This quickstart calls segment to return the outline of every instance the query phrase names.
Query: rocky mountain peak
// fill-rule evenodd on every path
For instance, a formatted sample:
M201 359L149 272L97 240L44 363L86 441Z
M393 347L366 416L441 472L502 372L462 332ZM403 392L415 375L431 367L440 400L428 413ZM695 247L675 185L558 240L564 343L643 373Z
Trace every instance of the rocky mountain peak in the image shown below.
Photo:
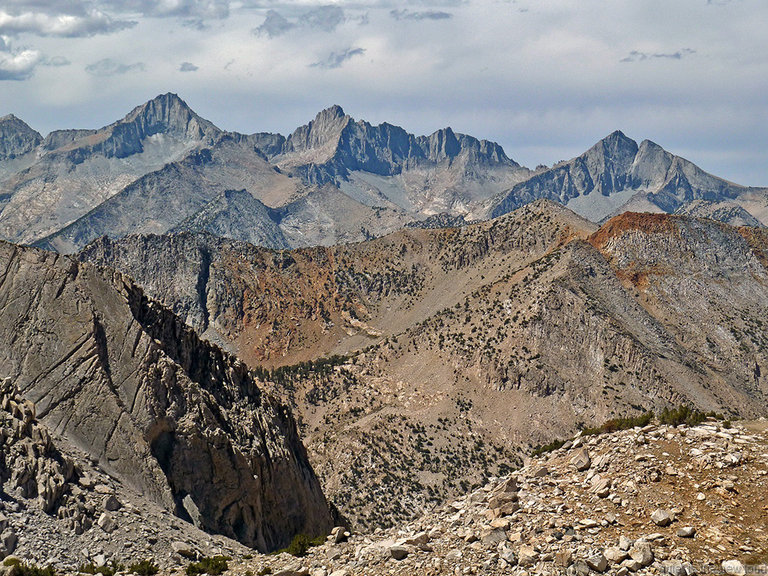
M41 135L21 120L12 114L0 117L0 160L11 159L21 156L29 152L38 146L43 140Z
M319 112L315 118L315 122L320 122L324 119L340 119L345 117L346 115L343 109L340 105L335 104Z
M158 96L135 109L114 126L117 130L120 125L136 124L140 135L146 137L159 133L170 133L196 140L207 140L211 141L222 132L210 122L200 117L177 95L173 93L167 93Z
M428 137L429 148L428 149L428 157L433 160L437 161L457 156L461 150L460 143L452 129L447 127L437 131Z
M619 130L617 130L601 140L586 152L582 157L588 160L596 157L600 157L603 167L609 169L613 168L612 172L622 171L626 174L634 158L638 151L638 144Z
M296 129L287 140L285 148L289 152L304 152L316 149L319 153L333 151L339 140L341 132L351 119L345 115L343 109L337 104L318 113L315 118L306 125ZM322 158L311 159L316 163Z

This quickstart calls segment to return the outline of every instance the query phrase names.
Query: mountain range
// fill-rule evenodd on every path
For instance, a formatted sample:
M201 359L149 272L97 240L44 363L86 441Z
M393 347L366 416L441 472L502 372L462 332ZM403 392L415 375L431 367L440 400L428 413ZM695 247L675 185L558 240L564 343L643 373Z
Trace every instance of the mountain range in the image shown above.
M327 534L335 523L363 531L400 525L468 494L485 502L482 488L523 465L536 445L556 445L589 427L682 405L727 419L768 417L768 190L729 184L646 140L639 144L616 131L575 159L530 171L509 158L499 145L444 129L417 137L396 126L355 121L335 105L289 135L226 133L193 112L179 97L168 93L136 108L123 119L99 130L64 130L42 136L13 115L0 118L0 237L0 405L0 556L19 548L28 558L47 558L49 540L90 560L108 553L139 559L139 543L158 544L165 568L198 555L189 549L247 554L241 546L266 552ZM727 446L729 467L741 459L729 433L699 431ZM592 503L620 506L623 499L602 488ZM449 505L440 514L461 525L460 510ZM332 545L341 544L347 531L337 526ZM549 486L546 470L537 465L534 476ZM202 530L215 537L191 546ZM557 458L582 445L578 437ZM299 564L285 573L310 574ZM631 441L646 441L644 428Z
M72 254L103 234L115 238L134 233L163 233L182 230L203 231L272 248L330 245L373 238L430 219L482 220L499 216L541 197L557 201L596 223L623 211L684 212L696 202L696 213L754 225L768 223L768 193L766 189L742 187L718 178L645 139L640 145L617 130L575 159L531 171L509 158L498 144L442 129L428 136L415 136L392 124L373 125L350 118L338 105L328 108L288 136L265 133L246 135L223 131L194 113L177 95L164 94L136 108L123 119L98 130L60 130L43 137L13 115L0 119L0 238Z

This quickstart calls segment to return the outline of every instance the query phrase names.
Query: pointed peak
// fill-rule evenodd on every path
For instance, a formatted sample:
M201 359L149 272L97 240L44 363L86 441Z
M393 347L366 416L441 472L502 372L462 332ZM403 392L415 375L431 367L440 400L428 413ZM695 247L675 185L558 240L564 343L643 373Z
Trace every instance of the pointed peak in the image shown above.
M648 139L646 139L642 141L640 145L640 149L648 149L646 148L655 149L659 149L663 150L663 147L662 147L656 143Z
M343 119L346 115L342 107L335 104L321 111L316 115L316 120L326 119L324 120L335 119Z
M192 112L192 111L188 104L176 94L171 92L159 95L145 103L138 108L145 110L159 107L180 109Z
M618 152L628 152L631 154L637 154L638 146L635 141L628 137L621 130L616 130L604 138L599 141L587 151L584 155L591 155L597 152L603 154L608 153L612 155Z
M169 92L158 96L137 107L113 126L138 122L142 125L142 130L146 136L161 132L169 132L184 133L191 138L198 139L206 137L214 137L221 134L220 130L210 122L197 115L177 94Z
M42 136L23 121L12 114L0 117L0 159L11 159L25 154L29 152L39 145L43 140Z
M10 114L0 117L0 124L5 125L10 125L15 126L17 129L21 129L25 131L34 131L28 124L13 114Z
M602 142L621 143L625 143L630 144L637 146L636 142L630 138L625 135L621 130L615 130L603 139Z

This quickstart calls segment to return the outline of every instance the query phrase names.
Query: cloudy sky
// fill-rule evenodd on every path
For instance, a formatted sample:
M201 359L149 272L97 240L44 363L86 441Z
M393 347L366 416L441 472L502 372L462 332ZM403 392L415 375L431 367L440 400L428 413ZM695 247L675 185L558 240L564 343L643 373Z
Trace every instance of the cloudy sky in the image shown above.
M215 0L4 0L0 5L0 115L12 112L43 133L60 128L98 128L122 117L135 106L163 92L177 92L194 110L226 130L289 132L331 104L339 104L354 118L398 124L419 135L445 127L502 143L509 156L526 165L548 164L575 156L617 128L638 141L647 138L721 176L746 185L768 185L768 2L761 0L423 0L405 3L392 0L319 1Z

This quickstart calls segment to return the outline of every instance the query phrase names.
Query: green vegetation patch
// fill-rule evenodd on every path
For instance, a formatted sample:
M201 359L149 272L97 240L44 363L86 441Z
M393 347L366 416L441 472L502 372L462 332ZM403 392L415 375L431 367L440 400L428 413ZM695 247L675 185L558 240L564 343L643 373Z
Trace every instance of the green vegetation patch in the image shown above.
M217 555L212 557L203 557L200 561L189 564L186 569L187 576L196 576L202 574L207 574L210 576L219 576L229 569L227 561L231 559L229 557Z

